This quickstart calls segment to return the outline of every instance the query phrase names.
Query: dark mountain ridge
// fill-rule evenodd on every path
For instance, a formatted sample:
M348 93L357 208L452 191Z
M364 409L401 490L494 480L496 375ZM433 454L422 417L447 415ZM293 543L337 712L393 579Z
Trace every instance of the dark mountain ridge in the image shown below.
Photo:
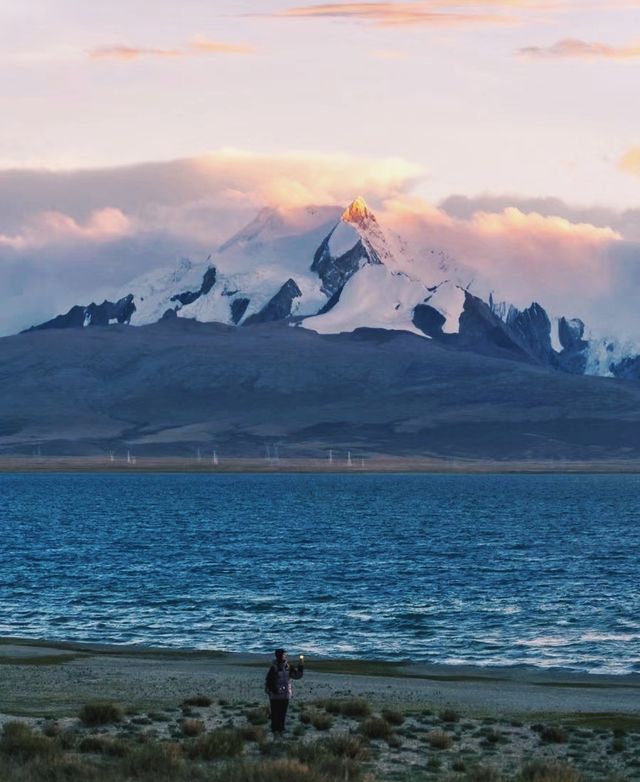
M505 459L565 458L594 460L640 457L640 386L622 381L565 374L534 363L482 355L399 331L360 329L348 334L322 335L276 321L246 328L174 318L152 325L135 328L120 325L70 330L48 329L0 339L0 454L32 453L36 446L51 454L87 454L130 449L138 455L186 455L215 447L223 454L252 457L263 455L265 446L279 443L282 455L321 456L330 448L363 454Z

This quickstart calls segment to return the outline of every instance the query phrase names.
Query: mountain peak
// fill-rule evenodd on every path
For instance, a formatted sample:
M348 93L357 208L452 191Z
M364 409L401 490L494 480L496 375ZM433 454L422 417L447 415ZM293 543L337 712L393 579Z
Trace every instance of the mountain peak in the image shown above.
M344 210L341 218L343 222L346 222L354 224L361 224L370 219L376 220L373 214L369 209L367 204L363 197L359 196Z

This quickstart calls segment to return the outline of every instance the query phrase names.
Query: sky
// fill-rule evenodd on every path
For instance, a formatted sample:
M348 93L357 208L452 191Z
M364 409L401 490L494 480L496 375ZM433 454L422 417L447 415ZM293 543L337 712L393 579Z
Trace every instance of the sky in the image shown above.
M0 0L0 282L8 297L4 311L12 313L0 333L63 305L98 282L104 289L177 253L201 252L220 241L262 205L347 202L360 193L397 217L402 205L414 225L416 211L422 209L426 230L434 227L434 208L441 220L454 219L452 249L471 253L468 231L489 230L485 213L513 228L522 213L537 236L559 236L597 237L599 254L603 236L588 229L611 230L608 241L627 264L640 237L640 103L637 99L640 70L640 0L423 0L315 3L308 0L116 0L93 4L82 0Z

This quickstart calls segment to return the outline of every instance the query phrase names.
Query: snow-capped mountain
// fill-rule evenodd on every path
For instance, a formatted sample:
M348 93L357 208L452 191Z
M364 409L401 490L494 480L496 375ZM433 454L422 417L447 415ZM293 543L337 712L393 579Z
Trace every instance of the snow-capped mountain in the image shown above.
M474 276L435 248L417 251L379 222L362 197L355 200L342 212L334 206L262 210L255 219L200 263L186 259L133 280L109 302L74 307L67 313L33 328L89 327L115 324L146 325L171 316L238 326L288 320L291 325L324 334L353 331L360 328L408 331L458 349L534 363L574 374L591 374L640 379L640 345L588 335L585 324L562 313L549 315L541 304L535 303L523 311L495 298L490 285L471 282Z

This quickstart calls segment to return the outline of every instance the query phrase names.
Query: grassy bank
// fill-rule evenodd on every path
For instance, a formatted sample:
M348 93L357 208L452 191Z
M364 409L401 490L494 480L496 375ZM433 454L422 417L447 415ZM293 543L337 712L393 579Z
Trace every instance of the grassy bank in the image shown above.
M260 701L268 659L261 655L63 643L0 638L0 779L21 782L112 782L116 780L233 782L332 782L340 780L390 782L600 782L640 779L640 679L636 676L619 677L517 669L487 669L365 660L309 659L303 681L297 682L285 739L274 742L269 734L265 700Z
M291 705L286 737L275 740L269 734L265 702L231 702L199 693L152 711L142 712L123 703L87 702L74 717L5 721L0 739L0 778L20 782L113 782L117 780L231 782L334 782L345 780L411 782L421 780L473 782L616 782L640 778L640 718L636 715L539 715L535 722L473 716L452 709L379 707L362 698L328 698Z

